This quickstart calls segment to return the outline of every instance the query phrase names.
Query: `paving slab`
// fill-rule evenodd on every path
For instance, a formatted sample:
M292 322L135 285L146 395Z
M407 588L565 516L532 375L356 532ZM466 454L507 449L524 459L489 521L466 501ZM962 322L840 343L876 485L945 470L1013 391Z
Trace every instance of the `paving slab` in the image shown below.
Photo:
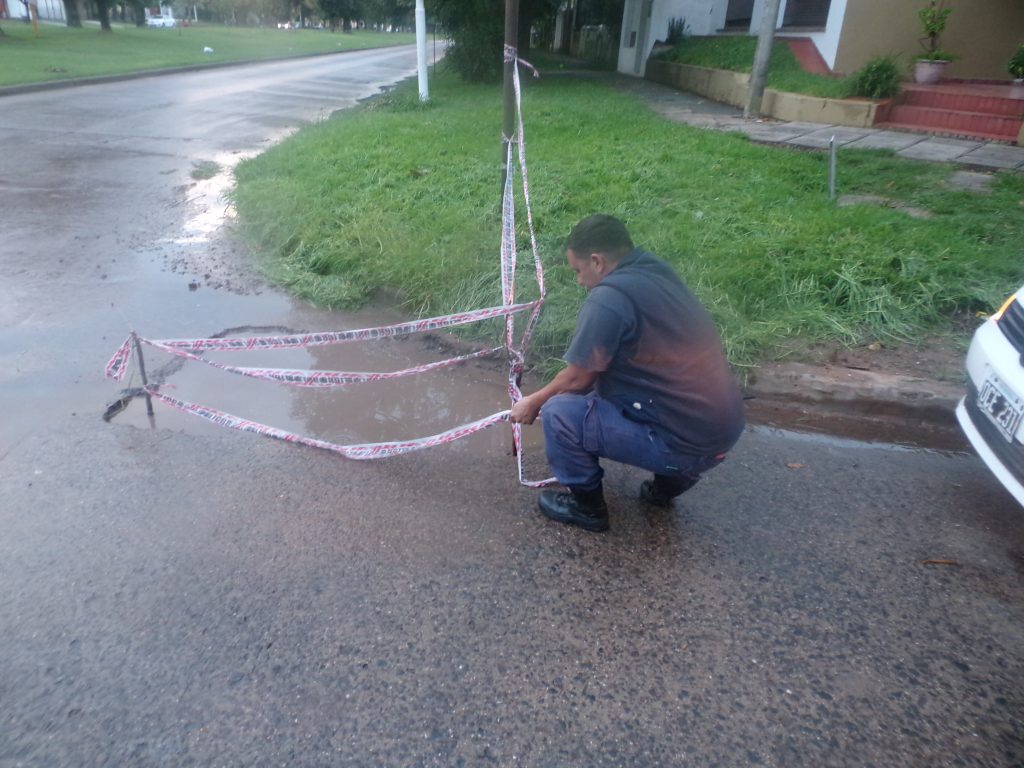
M886 130L870 130L866 135L849 143L847 148L866 149L888 149L896 151L902 150L921 142L926 139L920 135Z
M967 190L979 194L991 194L993 177L992 173L963 170L958 170L951 174L949 182L953 188Z
M837 146L842 146L865 136L865 129L838 128L830 127L803 134L785 142L798 146L816 148L828 148L833 137Z
M938 162L951 162L958 161L964 155L983 146L983 142L954 139L948 139L937 137L932 137L897 152L902 157Z
M802 133L808 133L816 131L829 129L838 127L827 123L800 122L794 121L795 122L773 123L777 125L784 126L789 129L798 131Z
M737 128L741 132L746 133L752 140L767 143L785 143L806 134L805 130L791 128L788 124L772 125L754 124Z
M969 152L959 158L959 162L980 166L1002 169L1024 169L1024 148L997 144L987 144Z

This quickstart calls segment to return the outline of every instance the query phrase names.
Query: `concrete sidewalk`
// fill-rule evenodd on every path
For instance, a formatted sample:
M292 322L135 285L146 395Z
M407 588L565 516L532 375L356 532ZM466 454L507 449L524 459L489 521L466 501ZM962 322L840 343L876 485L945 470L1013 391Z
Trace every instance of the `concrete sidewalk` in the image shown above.
M923 133L837 126L825 123L783 122L772 119L745 119L738 108L718 103L694 94L680 91L649 81L618 76L614 84L642 98L653 110L671 120L709 129L745 133L752 141L808 149L828 149L830 139L834 137L838 147L854 149L889 149L904 158L937 162L946 162L979 169L1024 171L1024 148L991 141L952 138Z

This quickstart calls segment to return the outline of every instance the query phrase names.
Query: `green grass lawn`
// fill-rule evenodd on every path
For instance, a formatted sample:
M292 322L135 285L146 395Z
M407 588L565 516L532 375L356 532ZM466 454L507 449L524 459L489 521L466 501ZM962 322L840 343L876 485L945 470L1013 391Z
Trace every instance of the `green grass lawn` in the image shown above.
M637 242L670 261L709 306L721 326L732 362L743 365L777 354L799 340L882 341L950 328L953 315L991 309L1024 281L1024 174L999 174L990 195L973 194L950 187L951 166L908 161L882 151L840 151L839 193L870 193L932 212L932 219L916 219L891 207L867 204L841 208L827 200L827 155L756 145L741 137L667 122L624 93L586 79L548 77L526 83L524 105L534 211L550 291L537 342L535 363L561 354L582 296L563 260L563 240L577 219L594 212L612 213L626 219ZM466 86L444 73L432 81L430 104L419 105L412 82L372 104L311 127L237 169L236 204L245 230L267 257L269 274L287 288L326 307L355 306L384 289L414 314L435 314L501 303L498 273L500 86ZM530 285L529 267L523 267L521 280Z
M95 24L76 29L50 24L42 24L37 37L29 24L4 19L3 29L6 34L0 38L0 86L140 71L199 64L281 58L310 54L411 43L415 41L415 35L359 31L347 33L308 29L297 30L239 27L205 24L167 29L115 25L112 33L103 35ZM204 47L213 48L214 54L203 54Z
M678 63L745 73L751 73L758 38L749 36L715 36L711 37L687 37L672 49L659 54L659 58ZM803 70L785 42L775 39L770 60L767 87L784 92L799 93L827 98L843 98L849 95L851 89L849 78L812 74Z

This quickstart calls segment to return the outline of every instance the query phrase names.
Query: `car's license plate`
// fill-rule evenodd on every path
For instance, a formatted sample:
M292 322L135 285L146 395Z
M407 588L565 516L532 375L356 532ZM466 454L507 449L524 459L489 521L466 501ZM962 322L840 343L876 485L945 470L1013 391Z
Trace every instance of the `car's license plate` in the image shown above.
M998 428L1004 437L1011 442L1024 416L1024 401L1010 393L996 376L990 375L983 384L979 393L978 402L979 407Z

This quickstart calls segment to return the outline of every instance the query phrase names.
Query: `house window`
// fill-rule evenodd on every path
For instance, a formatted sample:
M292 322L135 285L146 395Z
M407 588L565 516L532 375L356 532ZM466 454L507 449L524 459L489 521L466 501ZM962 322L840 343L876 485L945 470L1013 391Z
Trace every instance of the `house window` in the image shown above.
M826 26L831 0L787 0L783 20L782 27L811 27L822 28Z
M754 0L729 0L727 8L725 25L726 29L749 29L752 22Z

